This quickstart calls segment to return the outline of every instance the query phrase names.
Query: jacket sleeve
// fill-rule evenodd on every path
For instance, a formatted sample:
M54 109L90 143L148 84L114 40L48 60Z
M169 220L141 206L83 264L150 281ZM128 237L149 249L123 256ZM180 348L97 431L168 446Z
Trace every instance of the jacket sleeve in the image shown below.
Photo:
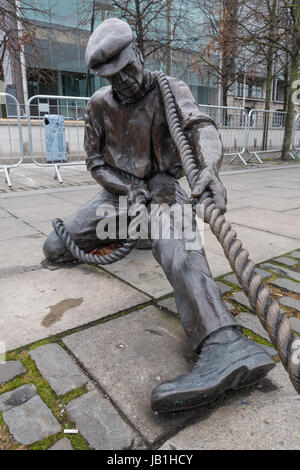
M93 169L98 168L104 165L103 156L101 151L104 146L104 131L99 120L99 115L95 118L95 111L94 106L92 99L88 103L86 108L85 121L84 149L87 155L86 162L87 170L91 172Z
M202 111L192 94L188 86L182 81L177 79L169 78L171 90L175 99L177 110L179 114L183 128L189 138L196 156L202 169L210 168L216 172L218 172L220 168L223 156L223 150L221 138L214 120L208 115Z

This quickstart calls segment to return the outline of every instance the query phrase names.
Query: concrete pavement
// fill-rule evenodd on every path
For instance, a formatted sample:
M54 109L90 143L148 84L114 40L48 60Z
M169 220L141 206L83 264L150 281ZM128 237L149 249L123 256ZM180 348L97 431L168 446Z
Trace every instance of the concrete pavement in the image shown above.
M23 189L0 193L0 319L1 341L5 343L7 350L22 349L9 355L9 360L22 360L25 367L34 360L27 357L27 351L36 348L36 341L56 342L66 349L71 358L79 363L96 391L78 391L77 402L69 407L81 427L80 432L90 447L104 446L103 435L98 441L85 432L85 421L81 417L81 393L93 393L86 398L94 407L100 406L120 424L120 440L116 437L113 443L136 448L154 447L186 449L190 448L295 448L299 447L299 403L292 389L286 384L287 378L284 371L278 366L271 378L262 382L260 389L230 394L208 409L181 414L167 419L152 415L149 406L150 391L157 383L190 369L195 358L189 347L177 318L171 287L150 251L136 250L123 260L105 268L98 268L84 265L69 266L51 270L41 267L43 241L52 229L51 220L56 217L65 218L96 194L100 188L92 182L83 168L62 170L68 172L67 182L61 187L51 180L52 174L49 169L38 169L30 177L34 183L23 180ZM300 164L283 167L223 172L221 178L228 191L228 211L225 217L232 223L254 263L273 262L264 267L266 282L273 282L274 292L278 294L282 275L289 284L284 291L288 300L283 308L293 319L294 330L298 331L300 294L290 290L292 273L298 287L300 235ZM223 284L225 298L242 322L246 314L247 330L259 333L254 318L242 298L233 278L225 278ZM219 244L206 226L204 232L204 244L213 275L220 277L232 271ZM261 437L269 428L262 418L274 424L270 439L260 440L256 447L255 430L257 424ZM0 386L0 393L6 393L20 385L17 377L13 382ZM228 432L222 440L216 425L221 419ZM275 420L277 403L284 403L285 397L289 404ZM64 436L57 431L49 445L41 438L46 448ZM49 406L56 420L63 426L54 404ZM289 438L286 433L289 418L294 425ZM35 370L34 380L39 382L42 370ZM112 407L108 409L102 400L106 395ZM238 440L238 429L244 425L243 437ZM31 383L28 368L24 381ZM288 261L278 259L277 264L274 258L284 256ZM79 441L74 440L73 445L78 449ZM187 189L187 182L182 179L182 185ZM250 428L245 425L250 421L254 424ZM234 411L237 403L241 412ZM43 391L37 389L44 401ZM122 426L115 413L121 416ZM0 419L0 449L1 445L1 423ZM37 399L36 395L27 402Z

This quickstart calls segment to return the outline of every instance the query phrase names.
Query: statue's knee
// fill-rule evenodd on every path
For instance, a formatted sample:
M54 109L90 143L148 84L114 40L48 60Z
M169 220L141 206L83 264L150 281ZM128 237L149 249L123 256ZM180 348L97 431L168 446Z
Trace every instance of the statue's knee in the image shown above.
M50 261L57 262L64 262L72 260L73 256L71 254L66 248L54 231L53 231L45 241L43 246L43 250L45 258Z

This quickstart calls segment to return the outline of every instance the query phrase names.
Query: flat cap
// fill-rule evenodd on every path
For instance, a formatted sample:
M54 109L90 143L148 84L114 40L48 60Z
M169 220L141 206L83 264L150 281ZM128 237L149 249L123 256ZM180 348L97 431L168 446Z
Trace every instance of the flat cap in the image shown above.
M90 36L86 50L85 59L87 67L99 76L111 76L117 73L127 65L132 55L132 47L131 45L134 37L130 26L125 22L116 18L109 18L101 23Z

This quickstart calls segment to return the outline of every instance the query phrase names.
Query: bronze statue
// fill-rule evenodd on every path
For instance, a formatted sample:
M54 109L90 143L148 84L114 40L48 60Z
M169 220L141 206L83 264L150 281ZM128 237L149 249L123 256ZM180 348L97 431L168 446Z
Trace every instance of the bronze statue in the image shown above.
M90 37L86 52L87 67L97 75L108 79L112 86L101 88L92 96L87 106L85 121L85 148L87 155L87 168L98 183L104 188L91 200L65 221L65 226L74 242L87 253L107 243L124 241L119 238L103 241L97 237L96 228L102 216L96 214L102 206L111 205L119 212L119 195L126 196L131 204L142 198L148 202L183 207L191 202L177 181L183 174L182 163L168 126L164 104L158 84L158 75L144 69L142 57L128 23L112 18L101 23ZM219 289L212 277L203 247L187 251L185 233L180 240L174 236L175 222L172 218L170 240L159 237L151 240L151 247L154 257L160 264L173 288L180 319L194 351L199 354L199 358L190 374L183 375L161 384L153 390L151 406L154 411L163 412L187 409L212 402L228 389L238 389L254 383L274 367L274 362L261 347L244 336L240 327L227 309L221 297ZM183 129L198 159L198 173L191 193L202 201L209 195L222 214L226 209L226 191L218 176L222 158L222 143L216 127L212 119L200 110L187 85L178 79L167 77ZM55 263L63 263L73 260L73 256L54 231L45 242L44 251L46 259Z

